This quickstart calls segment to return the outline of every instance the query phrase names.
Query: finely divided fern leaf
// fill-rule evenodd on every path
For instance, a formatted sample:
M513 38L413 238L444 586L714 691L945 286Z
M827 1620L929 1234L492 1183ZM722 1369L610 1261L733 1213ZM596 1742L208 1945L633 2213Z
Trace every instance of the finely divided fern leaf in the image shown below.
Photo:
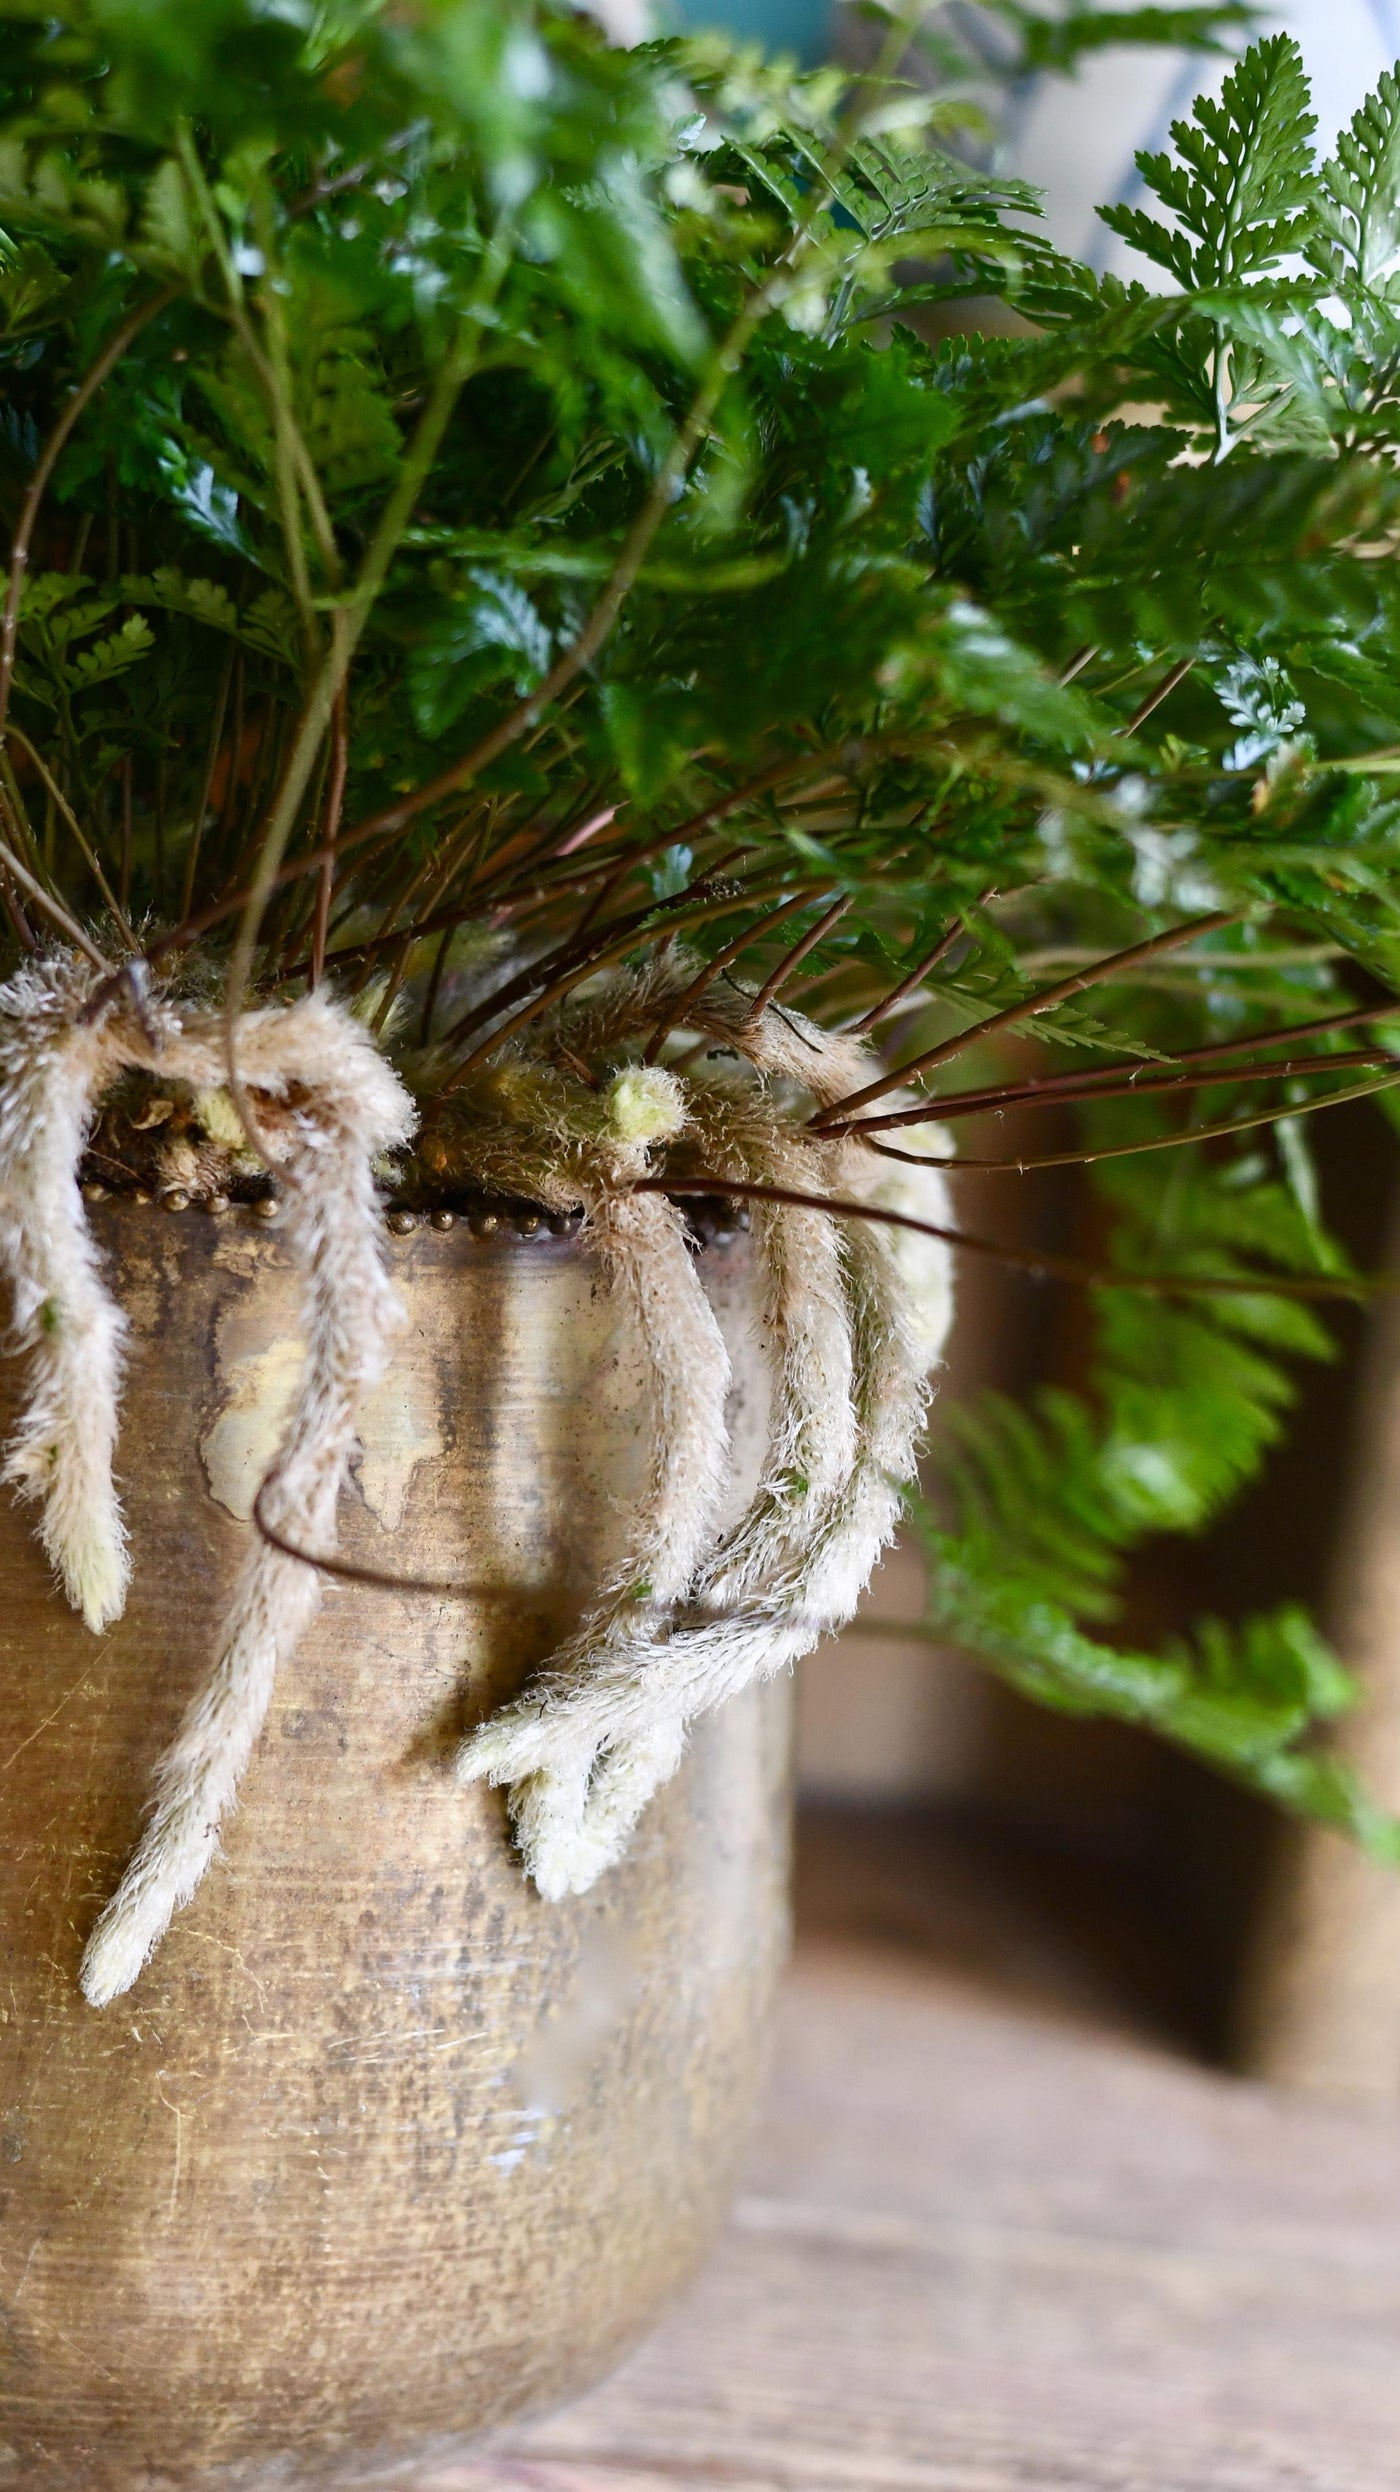
M1331 1356L1332 1339L1310 1308L1268 1289L1268 1267L1302 1274L1345 1268L1286 1178L1238 1183L1240 1166L1148 1160L1099 1167L1100 1188L1118 1214L1112 1257L1123 1271L1159 1268L1259 1279L1259 1291L1169 1300L1110 1290L1099 1299L1087 1398L1047 1387L1026 1408L995 1396L951 1412L942 1471L964 1537L985 1559L1084 1617L1106 1617L1129 1551L1152 1533L1202 1530L1256 1472L1296 1394L1289 1360Z
M1021 1031L1078 1072L1085 1149L1190 1144L1196 1049L1282 1032L1400 980L1400 588L1384 552L1400 539L1400 85L1386 78L1320 170L1297 46L1266 38L1142 165L1143 197L1107 220L1170 275L1156 291L1069 262L1037 235L1033 194L909 136L967 125L968 85L1064 64L1105 41L1213 41L1248 9L988 0L1007 36L999 69L947 11L916 33L936 84L792 71L713 34L616 47L585 11L455 0L450 9L185 7L176 51L156 57L125 0L0 0L0 499L13 526L46 441L66 429L29 551L0 794L3 828L75 914L101 921L104 876L156 934L193 909L216 977L243 917L203 914L245 883L287 801L287 880L262 920L255 983L268 996L309 967L325 878L307 875L334 801L347 826L325 967L354 986L384 950L418 1038L464 1070L499 986L550 962L588 966L679 937L743 993L784 974L839 892L849 907L782 996L838 1027L877 1026L900 988L899 1061L1174 921L1229 909L1238 923L1068 996ZM1342 1685L1292 1614L1145 1654L1107 1640L1128 1559L1151 1535L1201 1528L1258 1468L1325 1333L1273 1276L1330 1269L1303 1126L1282 1127L1272 1160L1099 1162L1118 1264L1170 1278L1172 1295L1101 1294L1082 1389L981 1405L947 1435L938 1629L1048 1701L1146 1721L1295 1805L1356 1824L1360 1803L1304 1742ZM364 580L383 579L353 651L345 784L312 691ZM1304 1106L1231 1064L1219 1120ZM1002 307L931 344L908 315L973 296ZM71 430L75 389L126 338ZM1187 1294L1187 1282L1234 1273L1241 1295ZM1182 1056L1188 1082L1169 1094L1153 1068Z
M1230 1628L1212 1619L1156 1655L1115 1649L1083 1635L1067 1611L1019 1581L969 1563L965 1544L926 1525L924 1535L932 1589L926 1632L960 1646L1027 1697L1056 1711L1140 1725L1291 1811L1332 1824L1383 1861L1400 1862L1400 1823L1369 1800L1340 1757L1310 1747L1309 1735L1351 1706L1358 1691L1302 1611L1290 1605Z
M1303 244L1309 225L1310 138L1316 126L1298 44L1281 34L1255 44L1225 81L1220 99L1197 98L1190 119L1170 125L1179 159L1143 151L1135 159L1148 190L1175 216L1171 229L1135 206L1109 206L1098 211L1107 225L1191 290L1215 288L1262 275Z
M1330 1355L1331 1340L1309 1309L1268 1290L1267 1266L1307 1272L1339 1261L1295 1186L1201 1163L1166 1174L1154 1163L1127 1164L1103 1178L1119 1216L1113 1258L1124 1271L1169 1259L1173 1269L1259 1275L1259 1292L1175 1302L1108 1292L1100 1303L1088 1395L1045 1387L1025 1405L996 1394L948 1414L937 1466L956 1529L920 1515L930 1568L929 1633L951 1638L1027 1694L1061 1709L1140 1722L1278 1800L1341 1825L1378 1850L1395 1849L1397 1833L1331 1758L1310 1755L1297 1743L1353 1700L1351 1682L1301 1613L1291 1608L1231 1628L1210 1620L1156 1657L1090 1640L1080 1622L1112 1619L1130 1553L1151 1534L1200 1531L1256 1472L1295 1394L1289 1360Z
M1120 45L1177 47L1185 44L1195 51L1219 53L1230 48L1226 38L1254 22L1255 11L1232 0L1219 7L1146 7L1121 9L1074 5L1060 15L1014 4L1014 0L997 0L997 13L1013 25L1023 47L1019 69L1022 76L1046 70L1068 75L1086 55Z
M1311 255L1323 274L1394 301L1400 293L1400 84L1388 70L1338 139L1336 153L1321 169L1317 212L1321 233Z

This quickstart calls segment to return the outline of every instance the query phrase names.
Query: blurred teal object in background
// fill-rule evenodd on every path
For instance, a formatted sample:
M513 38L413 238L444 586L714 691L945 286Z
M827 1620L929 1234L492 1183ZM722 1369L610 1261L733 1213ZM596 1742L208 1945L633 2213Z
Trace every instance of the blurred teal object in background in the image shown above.
M673 0L676 14L690 26L719 26L735 35L760 41L768 51L795 55L809 64L825 56L832 12L829 0Z
M1162 41L1106 47L1083 58L1073 79L1042 73L991 99L999 129L998 167L1028 181L1043 194L1047 231L1060 248L1125 278L1147 274L1127 243L1107 233L1095 213L1100 200L1136 200L1143 187L1135 156L1166 147L1170 123L1200 90L1217 93L1230 64ZM1333 139L1400 50L1400 0L1257 0L1256 34L1281 29L1298 37L1311 81L1322 150L1330 151ZM811 65L830 57L838 34L840 0L650 0L655 25L715 26ZM1070 0L1038 0L1048 14L1065 14ZM1080 5L1129 7L1133 0L1080 0ZM1171 8L1156 12L1164 34L1171 33ZM975 24L976 5L957 14Z

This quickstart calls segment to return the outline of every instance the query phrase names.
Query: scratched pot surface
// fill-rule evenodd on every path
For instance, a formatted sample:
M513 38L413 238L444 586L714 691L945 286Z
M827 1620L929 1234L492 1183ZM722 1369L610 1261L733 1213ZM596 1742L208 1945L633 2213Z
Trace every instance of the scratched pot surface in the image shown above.
M342 1507L344 1553L382 1569L470 1583L469 1600L334 1587L278 1689L220 1859L133 1992L98 2014L75 1987L83 1943L137 1835L150 1769L208 1664L256 1487L297 1374L296 1283L277 1233L251 1220L108 1204L95 1216L133 1332L119 1462L136 1559L127 1617L99 1640L55 1596L23 1512L0 1508L0 1768L7 1827L0 1877L0 2484L122 2492L388 2482L518 2410L566 2397L609 2365L689 2270L718 2220L744 2135L786 1923L786 1690L741 1699L701 1726L680 1777L649 1809L629 1859L586 1897L547 1906L519 1876L498 1795L451 1780L454 1739L573 1625L613 1550L645 1457L648 1417L639 1366L578 1244L419 1230L389 1248L411 1319L362 1424L363 1454ZM701 1258L742 1377L758 1371L743 1247ZM750 1479L763 1419L751 1392L734 1417Z

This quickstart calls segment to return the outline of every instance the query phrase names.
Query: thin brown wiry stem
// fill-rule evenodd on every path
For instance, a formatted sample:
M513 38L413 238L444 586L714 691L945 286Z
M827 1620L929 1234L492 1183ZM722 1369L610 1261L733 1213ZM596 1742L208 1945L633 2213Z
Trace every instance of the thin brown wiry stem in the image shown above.
M1289 1024L1270 1032L1256 1032L1244 1037L1177 1050L1171 1060L1180 1063L1221 1060L1254 1048L1281 1045L1400 1017L1400 999L1377 1005L1358 1007L1302 1023Z
M415 944L447 930L457 930L467 919L476 861L469 862L466 889L448 905L413 923L408 929L383 931L356 944L342 946L327 953L327 967L340 968L366 963L408 939ZM540 969L573 955L586 940L580 928L575 933L478 1005L448 1037L458 1038L528 992ZM494 930L514 919L517 930L533 915L551 911L558 897L556 890L527 890L514 894L509 892L480 907L484 922ZM683 898L714 883L726 867L746 852L732 849L679 897ZM648 902L623 921L606 920L604 932L621 922L642 924L657 908L671 903ZM297 961L285 973L289 978L305 974L306 961ZM734 906L742 905L742 894L735 897Z
M33 955L41 948L25 914L18 891L7 876L0 876L0 904L23 948ZM12 837L23 839L12 813L7 787L0 780L0 822Z
M469 892L404 928L392 928L356 944L339 946L326 954L326 968L338 971L370 964L385 952L392 952L406 944L411 947L438 934L454 932L467 920ZM286 972L290 978L305 974L309 963L298 960ZM518 912L508 907L493 912L494 917L501 919ZM528 905L521 903L522 914Z
M1123 1290L1165 1297L1199 1295L1279 1295L1309 1299L1363 1299L1379 1291L1400 1291L1400 1277L1387 1274L1313 1279L1262 1273L1258 1276L1118 1272L1109 1267L1045 1251L1012 1246L882 1206L764 1182L738 1179L714 1171L686 1177L662 1176L634 1180L628 1191L680 1197L701 1196L764 1201L903 1229L1022 1268L1034 1276L1085 1288Z
M1343 1086L1339 1090L1243 1116L1183 1128L1173 1133L1089 1150L1075 1150L1027 1158L931 1157L867 1138L865 1148L908 1165L981 1173L1032 1173L1040 1169L1090 1165L1105 1160L1185 1147L1279 1124L1390 1090L1400 1081L1399 1068L1377 1080Z
M428 1047L439 994L456 928L449 925L443 933L434 959L425 994L418 1043L424 1050Z
M28 486L12 543L7 592L0 627L0 737L5 731L13 682L20 609L31 544L40 509L55 466L80 417L140 332L177 297L178 288L166 287L147 299L116 329L67 402L42 451Z
M1093 661L1098 654L1098 646L1094 644L1084 644L1075 652L1058 677L1059 685L1063 688L1075 680Z
M329 852L323 859L318 876L309 976L312 989L320 985L324 975L333 875L332 859L341 816L348 769L349 749L348 698L344 681L336 694L332 712L331 762L324 809L322 847Z
M847 1026L850 1035L865 1034L891 1015L947 955L965 931L965 920L960 913L952 920L931 949L888 994ZM979 897L977 907L985 907L1000 896L996 890L990 888Z
M223 732L230 686L234 669L235 651L230 647L222 669L192 827L182 886L181 912L184 917L189 914L206 820ZM230 758L230 774L237 769L236 747Z
M398 826L390 817L388 813L370 817L343 834L338 842L336 888L338 894L353 875L362 872L365 865L393 844ZM558 704L555 714L541 723L522 743L525 753L532 752L548 732L555 728L583 693L583 684L577 684ZM516 800L506 797L495 801L508 810ZM513 842L508 841L505 845L507 854Z
M252 725L253 746L246 801L242 809L241 822L251 826L234 856L228 860L218 899L233 914L246 903L247 891L241 888L256 858L260 825L270 789L275 785L279 773L286 728L286 710L280 698L271 696ZM238 826L238 807L236 801L228 809L222 827L231 834ZM183 931L184 920L174 932ZM311 870L304 860L303 870Z
M600 931L611 939L599 940L589 947L586 955L560 970L542 989L481 1042L441 1085L436 1096L440 1100L450 1094L500 1047L598 971L637 947L639 931L635 918L652 921L648 931L658 937L680 931L683 926L732 911L736 903L731 896L694 900L679 894L677 903L661 903ZM677 913L666 926L654 923L662 909L675 908ZM767 892L748 894L749 900L769 896ZM460 1034L455 1029L444 1043L449 1043ZM480 1006L468 1018L475 1022L480 1012Z
M230 744L230 763L216 827L222 839L227 834L235 814L245 737L246 665L243 650L237 649L234 654L233 691L233 713Z
M861 967L859 961L852 956L837 961L799 981L787 998L789 1006L802 1005L804 1010L809 1009L811 999L815 994L839 980L848 979ZM838 1033L844 1032L845 1025L837 1021L833 1026Z
M377 1039L381 1038L388 1024L398 998L413 948L413 937L400 934L399 947L382 995L369 1023L371 1034Z
M673 845L684 844L784 776L814 766L810 755L775 766L687 821L616 857L607 854L566 880L552 881L547 888L549 898L600 880L602 886L593 915L612 896L607 877L615 875L619 884L632 869ZM242 883L196 914L186 911L179 923L151 940L144 954L149 965L170 952L187 949L247 907L253 886ZM388 839L388 815L377 815L342 833L331 848L320 846L278 867L268 883L269 894L319 870L328 855L337 863L375 839ZM240 872L247 861L247 852L239 861ZM586 931L582 923L575 934Z
M0 877L0 906L23 950L34 956L40 949L40 944L26 917L18 897L7 878Z
M444 1045L459 1043L500 1013L531 997L554 973L590 959L599 942L624 934L637 941L645 940L645 930L654 928L658 935L668 931L677 914L699 900L733 911L771 894L769 886L721 887L716 870L708 869L678 893L662 901L652 899L588 932L576 931L469 1008L446 1034ZM492 921L500 923L504 905L498 903ZM715 908L710 906L705 913L713 916Z
M121 845L118 889L120 906L124 916L129 909L133 859L133 787L132 756L128 753L123 756L120 768L121 806Z
M632 871L667 849L691 844L757 794L766 792L782 778L812 767L812 756L804 756L796 763L788 762L762 774L682 823L672 825L645 843L607 849L584 869L566 877L546 873L538 887L556 896L597 883L599 888L576 931L580 933L600 914ZM750 843L726 852L728 858L743 855ZM710 865L709 872L719 872L719 865Z
M1026 1079L1021 1082L932 1097L927 1105L941 1117L1027 1104L1071 1104L1077 1095L1096 1095L1099 1086L1111 1077L1120 1077L1124 1097L1152 1086L1167 1086L1161 1075L1176 1069L1223 1064L1242 1056L1256 1059L1259 1051L1400 1017L1400 1002L1359 1008L1270 1031L1257 1031L1243 1037L1178 1050L1161 1068L1152 1064L1099 1066ZM1220 1083L1264 1078L1272 1068L1253 1060L1215 1077ZM1308 1068L1321 1072L1363 1060L1350 1052L1343 1056L1318 1055L1307 1060ZM888 1120L869 1120L876 1129L888 1122L916 1123L928 1109L919 1107ZM837 1130L858 1130L858 1123Z
M1171 694L1191 671L1197 660L1194 653L1173 667L1166 676L1142 701L1124 724L1121 732L1126 736L1132 736Z
M848 912L853 903L852 894L840 896L777 965L754 999L750 1016L751 1023L756 1023L802 964Z
M684 1025L687 1013L699 1002L712 983L744 953L791 916L812 905L815 894L809 885L784 899L780 905L757 922L746 926L717 952L659 1020L643 1056L643 1063L654 1065L670 1032Z
M642 860L625 853L605 871L597 889L583 911L574 932L574 941L584 940L592 926L603 916ZM579 878L585 888L592 877L586 875Z
M481 283L438 372L396 478L380 512L354 583L332 611L329 649L311 685L266 826L261 835L247 902L242 912L227 975L224 1002L225 1048L230 1089L241 1118L251 1128L252 1111L237 1072L235 1033L262 922L320 750L369 615L384 584L417 497L439 449L461 393L478 359L486 321L506 274L513 251L513 227L504 222L487 246Z
M1343 946L1331 943L1313 944L1282 944L1249 954L1244 953L1193 955L1187 950L1149 966L1140 982L1184 986L1196 992L1202 967L1208 969L1212 980L1276 976L1280 970L1318 967L1347 959ZM1021 954L1019 966L1029 974L1080 964L1099 958L1099 946L1054 944Z
M1316 1052L1270 1064L1254 1057L1220 1072L1211 1064L1186 1064L1155 1067L1151 1064L1095 1064L1084 1072L1058 1074L1038 1082L1008 1082L970 1091L925 1094L914 1106L900 1106L880 1116L852 1116L836 1126L825 1126L825 1134L884 1134L900 1124L923 1124L931 1116L944 1125L954 1116L995 1116L1011 1106L1075 1106L1083 1099L1156 1099L1190 1089L1226 1089L1226 1085L1250 1082L1292 1082L1303 1074L1339 1073L1396 1062L1386 1047L1349 1047L1333 1057Z
M54 898L6 843L0 840L0 864L18 886L100 973L114 975L113 966L62 904Z
M150 966L172 952L190 948L205 935L242 912L251 896L251 886L243 886L149 942L143 955ZM320 846L280 869L269 888L274 893L315 872L337 852L334 847ZM343 966L362 960L377 949L391 946L400 938L392 933L327 953L327 967ZM445 924L457 925L462 922L461 911L455 906L449 917L442 914L414 926L414 940L441 930ZM302 977L309 973L310 955L291 964L284 974L289 978ZM342 912L341 922L354 910Z
M433 880L428 899L429 917L401 933L398 952L374 1026L377 1031L384 1026L396 1000L415 948L428 931L445 930L446 943L467 918L470 902L496 819L496 800L489 800L467 857L466 882L449 907L437 911L435 904L461 873L464 852L472 836L470 819ZM387 933L364 950L366 963L390 940ZM499 923L517 911L498 908L491 912L492 923ZM438 956L445 961L445 949ZM527 905L519 913L528 914ZM390 925L396 912L391 912Z
M52 874L26 808L23 792L15 773L8 746L0 746L0 788L11 833L34 870L52 887ZM56 820L56 808L49 797L46 807L50 820Z
M259 1536L280 1554L339 1580L370 1588L481 1602L519 1599L517 1587L484 1585L451 1579L428 1579L389 1573L324 1552L306 1550L288 1538L269 1522L264 1503L268 1491L278 1483L275 1467L261 1482L253 1501L252 1518Z
M303 934L303 921L308 941L316 910L316 892L313 886L309 898L304 884L290 887L270 900L263 924L268 962L278 961L283 978L288 954ZM320 753L313 797L306 811L313 841L319 841L332 765L333 719L331 732Z
M454 912L465 915L467 899L477 885L479 871L499 815L501 800L491 798L475 810L469 809L455 835L435 844L396 895L389 899L375 949L381 949L402 932L397 923L426 882L428 886L425 923L434 919L445 892L449 890L461 869L464 856L470 851L466 887L453 904ZM420 928L415 926L414 941Z
M825 1138L854 1136L932 1121L945 1122L971 1115L1001 1112L1010 1107L1059 1107L1106 1100L1169 1096L1196 1090L1366 1068L1376 1069L1396 1060L1386 1049L1347 1050L1333 1055L1313 1053L1275 1063L1252 1062L1223 1071L1208 1067L1122 1073L1108 1070L1064 1076L1060 1085L1014 1085L946 1096L926 1096L919 1104L870 1118L852 1119L822 1130Z
M811 1122L816 1131L848 1122L853 1114L898 1088L949 1061L979 1041L1038 1016L1062 1002L1161 953L1239 922L1244 911L1219 911L1188 922L1099 960L1030 996L1021 999L896 1068L858 1092L819 1111Z
M619 807L613 802L578 819L566 818L565 823L540 829L538 825L523 826L506 839L482 882L483 890L490 891L509 873L517 880L536 874L550 861L563 860L577 853L614 820Z
M96 882L106 905L111 912L125 941L134 953L140 947L119 900L105 874L95 851L87 839L74 811L38 749L24 731L11 722L7 730L8 737L21 746L39 772L47 791L61 814Z

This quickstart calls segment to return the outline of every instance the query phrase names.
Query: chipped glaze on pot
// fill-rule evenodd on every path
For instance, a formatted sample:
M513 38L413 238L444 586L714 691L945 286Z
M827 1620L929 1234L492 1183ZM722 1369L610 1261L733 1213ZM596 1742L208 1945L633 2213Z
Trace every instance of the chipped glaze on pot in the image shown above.
M649 1425L638 1372L587 1256L575 1242L418 1231L390 1242L410 1316L387 1380L365 1410L354 1490L342 1500L344 1554L379 1568L472 1583L471 1602L336 1586L279 1686L221 1858L132 1994L97 2014L76 1990L80 1950L137 1834L149 1772L207 1663L255 1488L296 1375L295 1283L274 1227L109 1203L93 1214L133 1329L119 1466L136 1553L133 1594L121 1625L94 1639L55 1596L21 1510L0 1508L0 1943L0 2492L182 2492L396 2482L519 2410L574 2394L616 2359L691 2268L720 2216L751 2105L786 1924L787 1687L755 1691L701 1724L681 1776L652 1803L628 1861L585 1897L545 1905L520 1878L497 1795L451 1781L452 1742L572 1626L617 1541ZM701 1262L750 1393L737 1412L741 1476L754 1477L761 1422L742 1246Z

